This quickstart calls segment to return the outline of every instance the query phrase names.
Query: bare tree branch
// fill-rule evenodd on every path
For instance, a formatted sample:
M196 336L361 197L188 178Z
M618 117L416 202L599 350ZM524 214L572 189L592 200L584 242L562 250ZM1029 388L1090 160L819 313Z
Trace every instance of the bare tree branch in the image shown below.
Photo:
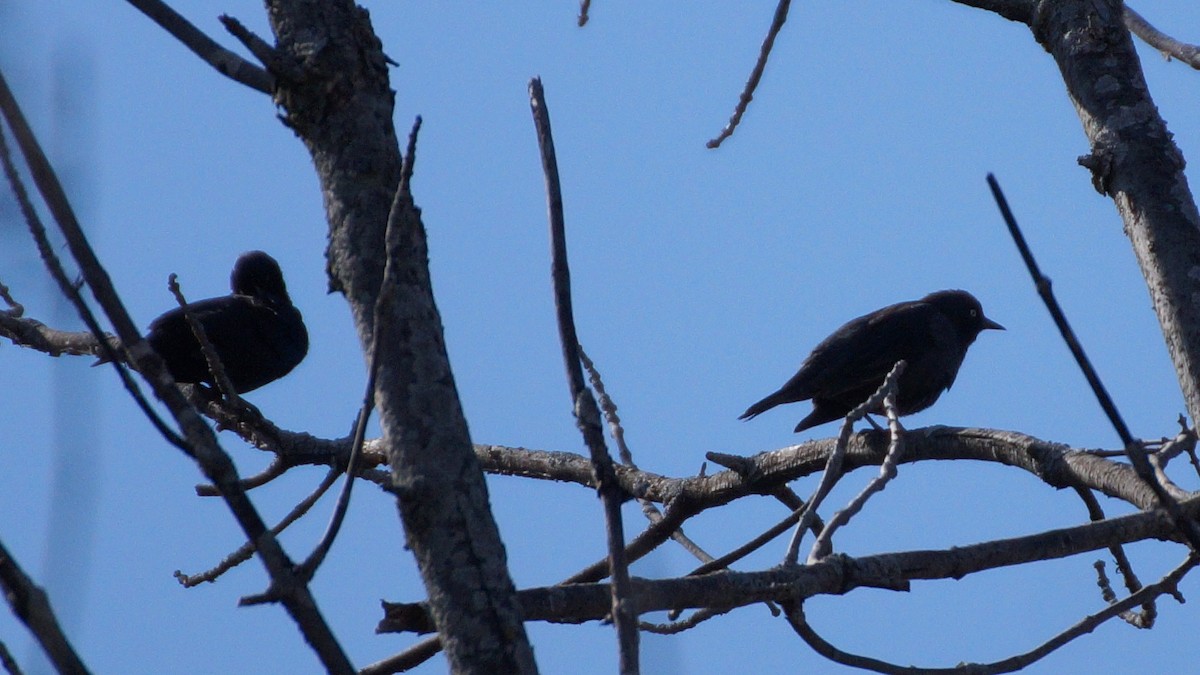
M158 24L187 47L194 53L222 74L255 90L268 94L273 93L274 81L269 73L219 45L161 0L128 0L128 2Z
M1115 542L1125 543L1174 535L1172 523L1161 511L1145 512L1029 535L949 548L852 557L840 554L830 556L813 565L780 566L765 571L716 573L703 576L654 580L632 579L642 613L679 608L738 607L769 600L798 601L821 594L843 594L860 587L894 589L914 580L957 579L983 571L1041 560L1057 559L1105 548ZM524 619L581 622L601 619L609 613L608 584L599 583L535 588L518 592ZM383 632L427 630L430 624L423 603L390 604L385 604L385 617L376 630ZM1193 518L1200 513L1200 496L1185 501L1182 506ZM1147 596L1135 594L1137 605Z
M183 587L193 587L205 582L213 582L227 571L252 558L255 549L252 542L247 542L211 569L195 575L187 575L178 570L173 574ZM331 470L312 493L299 502L278 524L271 528L271 532L276 536L308 512L333 484L341 473L337 470Z
M1179 41L1159 31L1128 5L1124 5L1123 23L1136 35L1169 59L1176 59L1196 69L1200 69L1200 47Z
M736 105L735 110L730 119L718 135L706 143L706 148L713 149L719 147L724 140L732 135L749 105L760 82L776 38L786 21L791 0L779 0L769 30L760 48L760 54Z
M991 11L1007 19L1028 25L1032 23L1035 4L1035 0L953 0L960 4Z
M797 565L800 544L804 531L809 528L821 503L844 473L843 464L847 446L852 432L854 423L864 418L869 412L878 408L889 393L894 395L898 380L908 364L903 360L899 360L893 367L875 392L864 401L849 412L844 418L834 450L829 456L820 482L804 508L790 542L784 560L785 565ZM894 441L889 440L889 449ZM893 439L900 436L888 435Z
M1118 570L1122 575L1127 589L1131 594L1141 590L1142 586L1122 546L1115 544L1109 547L1110 554L1114 557ZM1145 605L1140 613L1134 612L1122 616L1126 621L1138 627L1148 627L1153 624L1157 612L1153 599ZM1075 488L1076 493L1080 496L1088 511L1089 517L1093 522L1099 522L1106 518L1098 501L1089 489ZM1098 561L1095 565L1098 575L1098 582L1102 590L1102 596L1105 601L1111 603L1116 601L1116 595L1103 572L1103 562Z
M345 294L367 363L373 358L376 313L387 264L396 272L387 283L394 288L383 308L375 405L383 433L382 449L387 455L404 532L431 599L452 672L532 673L537 669L516 605L503 545L489 507L488 492L461 408L430 279L427 240L420 212L410 195L396 203L403 163L393 121L395 95L389 83L388 61L366 11L351 0L267 0L266 8L280 62L299 65L297 73L276 80L275 100L282 110L282 120L298 135L310 153L324 197L329 238L326 254L330 289ZM330 92L338 92L336 105L331 105Z
M1200 215L1183 170L1185 162L1150 95L1129 32L1123 21L1123 3L1118 0L1076 1L1037 4L1038 13L1031 25L1036 39L1054 56L1092 149L1078 161L1091 171L1095 189L1111 197L1121 216L1155 308L1191 419L1200 419L1200 278L1194 271L1200 268Z
M329 551L347 512L365 437L367 422L373 409L379 365L380 341L384 324L382 319L387 303L393 300L391 295L395 287L387 282L394 277L393 260L390 256L384 272L384 285L380 290L375 312L375 333L373 337L363 402L356 420L351 450L345 472L347 477L325 534L311 555L299 567L303 574L311 578ZM412 199L410 184L415 162L416 143L422 120L418 115L411 130L401 172L401 179L387 226L387 238L391 238L392 229L400 226L396 221L404 211L404 201Z
M883 399L883 405L889 425L889 446L879 472L843 509L837 511L817 536L807 560L807 564L811 564L831 554L832 550L832 537L835 531L845 525L860 512L870 497L883 490L886 486L897 474L896 466L903 451L903 428L899 422L896 406L898 378L903 371L904 361L899 361L885 380L883 385L886 389Z
M409 670L419 665L435 655L441 650L441 639L436 635L425 639L406 650L390 657L364 667L360 670L359 675L388 675Z
M0 664L9 675L23 675L23 672L18 664L4 643L0 640Z
M0 588L12 611L30 630L59 674L82 675L90 672L77 654L59 625L46 593L28 577L5 547L0 542Z
M604 509L610 573L612 580L612 614L619 641L619 670L624 675L639 673L637 611L637 599L631 595L629 575L624 555L624 535L621 506L624 497L614 472L612 459L607 449L600 421L599 409L592 393L585 383L573 314L562 197L549 115L540 78L533 78L529 84L530 101L546 181L552 256L552 274L558 327L576 423L588 448L599 495Z
M0 159L3 163L5 173L45 266L63 294L72 303L88 330L89 337L100 355L112 363L123 385L143 413L155 428L168 442L190 454L190 449L175 431L169 427L150 405L120 359L115 345L103 332L95 316L83 298L77 285L69 281L60 261L47 235L45 228L32 203L17 170L1 128L0 131ZM23 117L7 85L0 75L0 104L18 143L31 144L40 151L30 129L24 123ZM47 163L43 170L43 176L48 173L52 179L54 175ZM14 119L22 124L14 126ZM46 334L38 331L40 338ZM68 204L65 211L70 212ZM23 152L28 153L22 145Z
M1193 555L1157 583L1147 587L1123 600L1085 618L1029 652L987 664L963 663L953 668L936 668L903 666L842 651L826 641L809 626L804 615L801 603L795 602L788 614L789 621L798 634L816 651L830 660L857 668L896 675L918 673L942 675L990 675L1018 671L1039 660L1076 638L1091 632L1102 623L1139 604L1144 604L1165 593L1174 593L1177 583L1200 561Z
M1070 326L1052 291L1050 279L1042 274L1025 240L994 175L988 174L987 181L1011 235L1017 246L1039 293L1067 345L1123 444L1130 460L1138 475L1154 492L1160 504L1167 510L1194 551L1200 554L1200 525L1183 517L1177 504L1160 481L1143 448L1133 437Z
M58 356L64 354L97 356L101 350L100 343L91 332L62 331L51 328L41 322L31 318L21 316L14 312L0 311L0 334L17 345L29 347L52 356Z

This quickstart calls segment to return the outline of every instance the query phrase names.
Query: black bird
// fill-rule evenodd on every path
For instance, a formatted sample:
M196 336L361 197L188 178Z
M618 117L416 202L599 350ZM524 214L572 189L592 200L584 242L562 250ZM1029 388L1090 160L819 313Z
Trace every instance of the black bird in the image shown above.
M738 419L749 419L780 404L813 400L813 411L798 423L794 431L798 432L845 416L850 410L862 403L879 387L896 362L903 359L908 363L898 382L898 413L905 416L929 408L953 383L967 351L980 332L987 329L1004 330L1003 326L985 316L978 300L968 292L960 290L942 290L915 301L897 303L849 321L820 343L805 360L797 373L777 391L749 407Z
M229 278L233 294L189 303L186 308L201 324L235 390L239 393L246 393L284 376L303 360L308 350L308 336L301 314L289 297L279 265L274 258L262 251L251 251L240 255ZM146 339L165 362L172 376L177 382L214 384L214 378L181 308L177 307L156 318L151 324Z

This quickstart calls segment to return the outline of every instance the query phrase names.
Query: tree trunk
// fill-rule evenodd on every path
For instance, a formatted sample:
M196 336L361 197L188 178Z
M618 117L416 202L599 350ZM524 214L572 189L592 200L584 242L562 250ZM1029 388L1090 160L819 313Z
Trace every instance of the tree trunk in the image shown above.
M456 392L430 283L424 227L411 199L398 205L391 241L384 244L389 214L400 181L402 160L392 119L394 95L389 86L386 58L365 10L345 0L314 3L294 0L271 0L267 4L280 62L268 65L277 79L276 102L285 111L284 121L301 137L311 153L322 186L329 225L327 260L331 288L346 295L368 360L375 330L380 331L376 401L406 536L425 583L432 612L453 673L537 672L508 573L504 549L489 507L488 494ZM394 269L376 327L375 314L389 251Z
M1033 11L1032 28L1037 39L1054 56L1091 145L1091 153L1079 159L1092 173L1097 190L1112 197L1121 216L1146 282L1192 421L1200 420L1200 216L1183 171L1185 162L1151 99L1129 31L1123 23L1123 3L1119 0L1094 0L1069 2L1041 0Z

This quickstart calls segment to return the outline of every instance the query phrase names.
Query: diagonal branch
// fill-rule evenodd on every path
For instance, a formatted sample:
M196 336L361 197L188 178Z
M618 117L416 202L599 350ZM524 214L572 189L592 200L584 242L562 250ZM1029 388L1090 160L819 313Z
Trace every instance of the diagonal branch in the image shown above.
M14 163L2 129L0 129L0 159L3 163L5 173L45 266L63 294L75 307L88 330L87 339L79 338L78 343L93 347L96 354L112 363L124 387L153 426L168 442L186 452L191 450L177 433L168 426L146 399L116 351L115 345L103 332L96 317L82 296L79 287L69 281L55 250L48 238L46 230L31 201ZM62 335L47 334L40 323L30 327L36 337L29 345L41 344L42 339L57 341ZM2 105L7 116L9 111L21 114L1 77L0 86L4 88ZM72 339L59 343L69 347ZM26 128L26 134L32 135Z
M821 480L807 504L801 507L803 511L787 550L783 563L790 566L797 564L801 539L805 530L809 529L820 505L833 487L845 472L843 464L854 422L863 418L871 411L877 409L889 393L894 394L899 377L908 365L903 359L896 363L875 392L865 401L857 406L845 416L834 450L830 454Z
M1160 31L1152 25L1137 12L1125 4L1123 11L1123 20L1125 25L1129 30L1169 59L1176 59L1200 71L1200 47L1195 45L1182 42Z
M904 451L903 428L899 422L896 406L898 378L907 362L899 361L885 382L887 388L883 400L883 405L889 425L889 446L878 475L872 479L846 507L836 512L818 535L809 555L807 564L811 564L831 554L833 533L846 524L861 511L869 497L883 490L897 474L896 466Z
M0 75L0 110L13 133L43 199L61 231L85 281L107 316L137 367L169 410L183 432L187 451L208 478L218 486L228 506L250 541L254 542L261 561L271 577L272 586L278 588L284 605L328 671L336 673L352 673L354 669L320 612L310 590L295 578L292 563L241 487L232 461L219 445L214 434L184 397L169 375L164 364L141 336L81 228L54 172L19 108L4 78Z
M127 0L131 4L181 42L194 53L222 74L253 89L270 95L274 88L274 78L266 71L242 58L233 52L224 48L197 28L185 18L164 2L160 0Z
M790 5L790 0L779 0L773 18L771 25L760 49L760 54L739 98L738 102L730 119L718 135L706 143L706 148L713 149L719 147L724 140L732 135L748 107L762 77L776 38L786 21Z
M1142 446L1133 437L1070 326L1052 291L1050 279L1041 273L994 175L988 174L987 181L1010 233L1016 244L1039 293L1060 332L1120 439L1137 474L1154 492L1160 505L1166 509L1193 550L1200 555L1200 525L1182 515L1177 503L1159 480Z
M21 568L4 546L0 543L0 589L15 615L29 628L58 672L71 675L82 675L89 672L86 666L75 651L57 621L47 595Z

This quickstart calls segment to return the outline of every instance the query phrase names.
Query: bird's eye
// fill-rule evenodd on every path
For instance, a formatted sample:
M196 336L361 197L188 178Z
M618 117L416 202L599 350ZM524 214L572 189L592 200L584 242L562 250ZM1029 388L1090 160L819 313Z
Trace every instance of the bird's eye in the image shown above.
M970 309L970 314L972 318L977 318L978 314L978 310L974 309Z

